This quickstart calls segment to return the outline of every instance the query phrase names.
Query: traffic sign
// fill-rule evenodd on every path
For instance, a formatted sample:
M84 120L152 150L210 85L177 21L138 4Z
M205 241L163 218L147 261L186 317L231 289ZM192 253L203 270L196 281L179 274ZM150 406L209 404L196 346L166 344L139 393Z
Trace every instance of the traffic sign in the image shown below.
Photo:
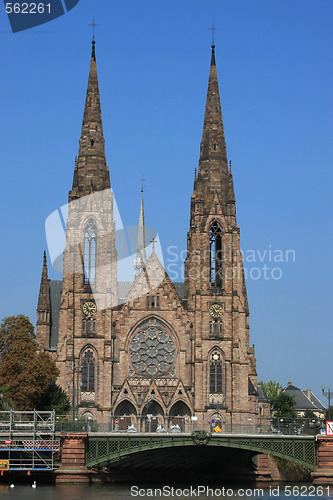
M115 419L115 423L116 425L119 424L119 420L117 419Z
M326 435L333 435L333 421L326 421Z
M1 471L5 470L9 470L9 460L0 460L0 469Z
M211 419L211 423L214 424L215 423L215 419Z

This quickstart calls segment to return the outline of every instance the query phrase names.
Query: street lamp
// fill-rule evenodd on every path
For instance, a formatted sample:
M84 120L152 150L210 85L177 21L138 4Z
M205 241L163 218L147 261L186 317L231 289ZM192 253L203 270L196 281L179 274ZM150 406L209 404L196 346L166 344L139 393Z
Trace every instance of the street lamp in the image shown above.
M324 383L321 387L323 395L328 398L328 420L332 419L331 418L330 416L331 398L331 392L329 388L328 391L325 391L325 387Z

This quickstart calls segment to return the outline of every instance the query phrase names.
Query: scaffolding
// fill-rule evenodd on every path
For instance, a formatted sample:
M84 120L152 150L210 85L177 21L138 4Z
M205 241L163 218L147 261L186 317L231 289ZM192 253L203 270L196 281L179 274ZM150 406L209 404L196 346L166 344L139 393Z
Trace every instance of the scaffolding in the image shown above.
M55 468L55 459L60 450L60 442L55 436L55 411L0 411L0 470L23 471L52 470Z

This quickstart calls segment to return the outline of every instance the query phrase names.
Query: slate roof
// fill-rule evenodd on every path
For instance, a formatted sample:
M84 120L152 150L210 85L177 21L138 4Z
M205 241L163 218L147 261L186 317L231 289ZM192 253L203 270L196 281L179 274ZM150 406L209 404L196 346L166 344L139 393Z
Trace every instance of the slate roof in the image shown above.
M173 284L177 292L181 299L185 298L184 297L185 291L185 286L184 282L173 282Z
M313 404L323 411L326 411L327 408L317 399L315 395L311 392L311 398L310 398Z
M248 380L248 395L250 395L257 396L258 394L258 393L255 389L249 377Z
M50 297L51 307L51 331L50 344L51 350L56 350L57 345L59 336L59 315L60 303L62 287L62 280L49 280Z
M270 403L270 401L263 388L261 385L258 385L258 402L265 403Z
M295 401L296 405L295 407L296 411L303 411L307 410L318 411L323 411L326 409L311 392L311 399L307 398L306 392L291 384L286 387L283 391L293 397Z

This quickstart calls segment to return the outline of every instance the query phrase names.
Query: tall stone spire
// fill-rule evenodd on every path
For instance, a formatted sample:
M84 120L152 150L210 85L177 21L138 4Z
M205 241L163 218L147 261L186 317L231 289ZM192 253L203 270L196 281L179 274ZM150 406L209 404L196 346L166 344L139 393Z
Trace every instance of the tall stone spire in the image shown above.
M198 181L195 188L201 193L203 198L209 201L209 194L217 192L220 198L226 197L228 190L228 167L226 147L220 99L215 56L215 46L213 43L212 49L210 70L202 138L200 148L200 154L198 174Z
M72 189L69 194L69 201L84 196L91 194L92 191L100 191L110 188L110 177L105 155L105 142L103 134L102 116L101 109L96 60L95 41L93 40L89 75L84 113L82 125L81 135L79 143L79 153L75 165Z
M49 292L48 273L47 264L46 253L44 250L43 259L43 263L41 280L39 296L37 311L45 310L50 310L50 297Z
M136 257L134 263L134 267L136 277L145 266L147 261L146 250L145 226L144 213L143 188L142 186L141 193L141 199L140 210L138 230L137 244Z
M36 331L37 335L37 340L40 347L45 350L49 350L51 315L51 311L50 296L48 274L46 254L44 250L42 272L39 296L37 308L37 327Z

